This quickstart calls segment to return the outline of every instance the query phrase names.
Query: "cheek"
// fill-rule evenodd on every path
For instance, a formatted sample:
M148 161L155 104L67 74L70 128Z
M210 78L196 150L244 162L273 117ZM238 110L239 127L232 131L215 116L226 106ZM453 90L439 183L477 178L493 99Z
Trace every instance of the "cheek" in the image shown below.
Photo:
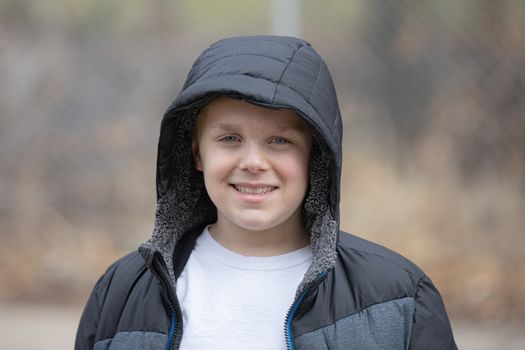
M220 179L227 175L231 170L232 166L231 157L227 157L227 155L217 151L212 152L208 152L201 157L202 170L204 174L204 177L210 180L217 181L217 179Z
M297 190L300 191L306 190L307 185L308 181L308 173L309 169L308 158L298 156L296 157L290 157L279 162L279 172L288 184L290 186L297 187Z

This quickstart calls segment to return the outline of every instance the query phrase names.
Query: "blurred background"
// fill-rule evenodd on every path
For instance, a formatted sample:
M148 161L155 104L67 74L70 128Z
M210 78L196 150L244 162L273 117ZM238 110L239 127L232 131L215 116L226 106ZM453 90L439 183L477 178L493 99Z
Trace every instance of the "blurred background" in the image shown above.
M344 120L344 157L342 207L342 228L398 251L422 267L434 281L443 295L461 349L524 349L525 338L519 331L525 324L525 0L394 0L272 0L182 0L120 1L86 0L0 0L0 328L2 349L71 349L80 313L95 281L113 260L135 248L151 234L155 204L155 167L157 138L163 111L177 94L195 57L214 41L227 36L276 33L298 35L308 40L326 61L334 77Z

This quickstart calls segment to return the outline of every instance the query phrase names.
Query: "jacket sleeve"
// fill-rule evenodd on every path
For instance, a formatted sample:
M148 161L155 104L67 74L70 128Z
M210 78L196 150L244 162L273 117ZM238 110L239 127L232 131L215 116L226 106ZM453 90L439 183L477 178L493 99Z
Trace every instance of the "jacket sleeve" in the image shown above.
M412 330L409 350L457 350L449 320L441 296L436 288L428 277L424 276L419 282L415 298L415 307Z
M127 296L137 280L146 269L142 256L137 252L132 252L113 263L100 278L95 285L82 314L77 332L75 344L75 350L92 350L97 341L110 339L116 334L122 312L127 301Z
M96 333L100 314L100 297L101 287L104 276L102 276L96 284L90 296L82 314L76 335L75 346L75 350L92 350L94 346Z

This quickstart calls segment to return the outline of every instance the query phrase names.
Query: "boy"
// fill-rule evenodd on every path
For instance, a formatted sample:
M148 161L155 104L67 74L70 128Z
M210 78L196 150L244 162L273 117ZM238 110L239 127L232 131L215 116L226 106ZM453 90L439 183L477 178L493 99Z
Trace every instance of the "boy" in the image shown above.
M162 122L158 151L157 174L158 204L154 231L151 238L133 253L116 262L98 281L84 311L77 334L76 349L365 349L456 349L449 322L439 293L420 269L394 252L346 233L339 232L339 210L342 124L334 86L326 65L306 41L290 37L258 36L225 39L210 46L195 62L181 92L167 111Z

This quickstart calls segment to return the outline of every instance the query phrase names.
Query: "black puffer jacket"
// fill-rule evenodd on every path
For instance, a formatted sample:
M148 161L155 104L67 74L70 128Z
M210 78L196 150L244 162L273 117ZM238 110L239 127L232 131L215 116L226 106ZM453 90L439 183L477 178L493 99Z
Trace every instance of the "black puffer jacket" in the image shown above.
M157 178L158 204L154 231L151 238L139 248L139 252L132 253L113 264L97 283L82 316L76 342L76 350L99 349L121 350L178 348L183 332L182 318L175 291L177 278L184 267L197 237L205 226L216 221L216 209L205 191L202 175L194 169L191 151L191 136L196 116L200 108L219 95L226 95L270 108L292 108L312 126L315 141L310 164L310 183L303 210L303 217L311 238L313 261L297 290L296 299L283 323L287 342L292 349L456 349L450 325L439 293L422 271L403 257L378 245L339 231L339 210L342 126L337 99L331 77L324 62L306 41L289 37L260 36L225 39L212 45L196 61L180 94L167 111L162 122L158 151Z

